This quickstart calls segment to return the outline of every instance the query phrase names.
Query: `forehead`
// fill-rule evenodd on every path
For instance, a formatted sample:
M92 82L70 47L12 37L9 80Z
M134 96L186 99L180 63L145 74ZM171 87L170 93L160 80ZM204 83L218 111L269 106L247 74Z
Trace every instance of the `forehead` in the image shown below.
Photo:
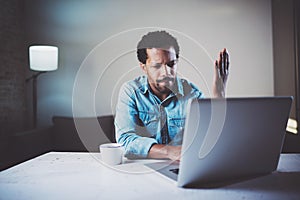
M176 59L176 53L174 47L170 47L168 48L150 48L145 51L147 51L147 55L148 59L153 60L172 60Z

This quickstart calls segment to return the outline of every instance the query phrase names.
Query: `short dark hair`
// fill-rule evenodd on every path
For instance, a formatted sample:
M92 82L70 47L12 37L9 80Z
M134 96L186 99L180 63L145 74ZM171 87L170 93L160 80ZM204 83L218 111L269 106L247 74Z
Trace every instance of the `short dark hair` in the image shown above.
M141 40L139 42L137 46L137 55L138 59L141 63L145 64L147 59L147 54L146 49L157 48L163 48L174 47L176 55L176 58L179 58L179 46L176 38L172 36L172 35L165 31L153 31L155 32L150 32L143 36Z

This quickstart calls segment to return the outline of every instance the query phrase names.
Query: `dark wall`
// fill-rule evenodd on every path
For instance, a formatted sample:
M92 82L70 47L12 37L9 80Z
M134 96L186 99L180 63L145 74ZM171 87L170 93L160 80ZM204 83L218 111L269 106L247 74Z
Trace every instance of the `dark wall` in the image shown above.
M274 89L275 95L280 96L290 95L294 97L293 105L291 112L291 118L298 119L298 123L300 114L299 107L300 100L299 95L299 58L300 46L296 44L300 39L299 35L300 29L299 25L300 17L299 13L300 5L299 0L272 0L272 6L273 34L273 46L274 68ZM286 152L300 152L300 135L299 133L295 135L290 133L287 133L285 141L283 151Z
M299 123L300 117L300 2L296 0L296 4L294 8L295 9L296 25L296 29L297 37L296 42L297 40L296 47L296 67L297 65L296 72L296 93L297 97L296 108L296 117ZM299 125L298 127L298 131L300 131Z
M0 0L0 137L3 137L13 132L17 132L25 128L26 120L25 122L27 109L26 107L25 76L27 64L27 56L25 42L25 37L23 19L23 0Z
M275 95L291 95L296 97L296 91L295 84L296 78L295 74L296 70L295 55L295 31L294 8L294 0L288 0L284 1L280 0L272 0L272 10L273 14L272 18L273 22L273 46L274 68L274 91ZM293 106L291 112L291 117L295 118L296 114L296 99L294 99Z

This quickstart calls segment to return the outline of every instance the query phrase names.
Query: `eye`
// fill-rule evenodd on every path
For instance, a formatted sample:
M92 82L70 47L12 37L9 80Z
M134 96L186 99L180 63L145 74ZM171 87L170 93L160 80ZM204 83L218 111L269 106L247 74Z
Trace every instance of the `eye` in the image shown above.
M157 63L151 66L152 67L156 69L159 69L162 65L162 64Z
M169 67L172 68L177 64L177 60L172 60L174 61L171 61L165 64Z

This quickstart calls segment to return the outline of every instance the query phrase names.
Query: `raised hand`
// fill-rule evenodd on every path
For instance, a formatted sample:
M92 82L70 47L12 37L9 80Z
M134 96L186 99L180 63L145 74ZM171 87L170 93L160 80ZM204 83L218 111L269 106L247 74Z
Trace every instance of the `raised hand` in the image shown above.
M225 97L225 95L226 85L229 73L229 55L225 47L220 53L219 58L219 59L215 61L214 77L213 82L213 96L216 97Z

